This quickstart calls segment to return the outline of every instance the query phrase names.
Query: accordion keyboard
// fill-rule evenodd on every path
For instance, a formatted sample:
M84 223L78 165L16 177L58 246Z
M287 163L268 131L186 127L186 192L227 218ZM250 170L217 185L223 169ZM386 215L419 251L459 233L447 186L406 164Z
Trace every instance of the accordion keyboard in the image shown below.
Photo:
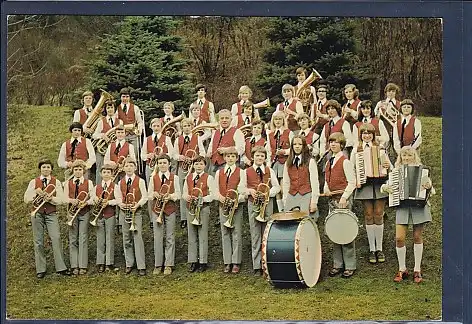
M400 204L401 197L402 187L400 184L401 174L400 169L394 169L389 174L388 178L389 178L388 182L392 188L393 192L389 195L389 205L390 207L397 206Z

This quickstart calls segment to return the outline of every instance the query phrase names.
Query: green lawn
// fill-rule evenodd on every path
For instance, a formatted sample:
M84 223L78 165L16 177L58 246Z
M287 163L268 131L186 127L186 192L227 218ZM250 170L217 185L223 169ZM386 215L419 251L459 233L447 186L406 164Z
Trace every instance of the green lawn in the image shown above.
M53 274L52 251L48 251L48 275L42 280L36 280L31 228L27 226L29 208L23 202L23 195L29 180L37 175L37 162L40 157L48 157L56 163L60 145L68 137L68 126L72 119L71 109L63 107L43 107L10 106L8 112L8 154L7 277L7 317L13 319L158 319L271 320L425 320L441 318L441 236L442 194L441 141L442 127L440 118L422 118L424 137L421 154L423 162L432 168L432 175L437 194L432 198L433 221L425 230L425 247L423 259L424 282L418 286L410 280L396 285L392 280L397 266L394 242L394 215L389 208L386 222L384 244L387 262L380 265L370 265L367 261L368 246L365 230L361 228L357 241L358 270L352 279L332 278L327 276L331 260L331 246L326 237L322 234L323 264L320 282L312 289L288 290L273 289L267 281L252 275L250 256L250 238L246 214L243 237L243 267L240 275L223 275L220 229L215 226L216 214L212 218L209 247L210 270L201 274L187 273L186 232L177 228L176 271L169 277L151 275L153 263L152 232L145 221L144 235L148 273L147 277L138 277L136 273L126 277L122 271L117 274L98 274L95 269L95 234L91 231L89 247L89 275L66 278ZM65 210L61 208L61 232L65 255L68 260L67 229L65 222ZM116 264L124 268L121 238L116 237ZM407 267L413 268L413 244L410 235L407 241ZM320 199L321 221L326 214L326 200ZM323 223L319 220L319 229L323 234ZM64 178L55 165L59 178Z

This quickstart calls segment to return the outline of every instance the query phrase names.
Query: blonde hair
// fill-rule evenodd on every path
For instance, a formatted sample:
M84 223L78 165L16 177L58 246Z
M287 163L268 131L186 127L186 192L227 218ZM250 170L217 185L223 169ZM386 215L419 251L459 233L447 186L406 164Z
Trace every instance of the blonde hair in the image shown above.
M151 128L154 123L158 123L161 127L162 125L162 123L160 119L158 118L153 118L150 123L150 126Z
M272 116L271 119L269 127L270 130L275 130L276 128L274 123L274 119L277 117L281 116L283 121L283 125L282 125L281 129L283 129L287 128L287 122L285 118L285 114L283 111L279 110L277 111L275 111Z
M329 136L328 143L332 142L333 141L339 143L341 147L341 151L342 150L345 148L346 144L346 139L344 135L340 132L335 132Z
M164 109L167 105L168 106L172 109L172 113L175 109L173 102L165 102L163 106Z
M421 165L422 163L419 155L416 149L410 146L405 146L401 148L396 161L395 163L395 167L398 167L404 164L402 159L400 154L408 152L414 155L414 163L418 165Z
M84 171L86 169L86 165L85 161L81 160L82 159L79 159L75 160L72 164L71 169L72 167L72 170L77 167L81 167Z
M343 92L343 96L345 96L344 91L350 89L354 92L354 94L353 98L356 99L359 97L359 91L354 84L346 84L344 87Z
M376 130L374 125L369 123L365 123L361 125L360 126L358 131L359 147L362 147L362 142L363 142L362 138L362 134L363 132L367 132L373 135L372 143L377 146L379 145L377 140L376 137Z
M244 92L248 92L249 94L249 99L251 98L253 93L251 89L246 85L244 85L239 88L238 99L241 100L241 93Z
M182 127L185 124L191 124L189 125L193 126L193 123L192 119L188 118L183 118L180 123Z
M282 87L282 92L283 94L284 90L288 90L287 89L291 90L291 91L294 96L294 90L292 85L288 84L284 84Z

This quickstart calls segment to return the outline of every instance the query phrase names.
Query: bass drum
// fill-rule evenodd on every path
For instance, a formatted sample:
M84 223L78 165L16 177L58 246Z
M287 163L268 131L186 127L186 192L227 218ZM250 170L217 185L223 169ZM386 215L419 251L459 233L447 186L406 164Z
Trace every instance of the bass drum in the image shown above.
M358 234L359 228L358 219L354 213L348 209L335 209L329 213L325 220L325 232L329 239L334 243L343 245L348 244L354 241Z
M320 274L321 266L321 241L317 226L312 219L306 217L301 220L286 220L284 221L272 220L268 223L264 232L262 246L262 268L267 279L273 285L280 288L313 287L317 282Z

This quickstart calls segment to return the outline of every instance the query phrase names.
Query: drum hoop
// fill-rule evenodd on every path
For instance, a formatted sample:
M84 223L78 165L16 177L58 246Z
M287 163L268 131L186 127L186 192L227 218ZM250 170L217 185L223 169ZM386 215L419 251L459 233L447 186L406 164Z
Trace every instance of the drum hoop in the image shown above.
M270 230L271 227L274 221L270 220L267 224L264 231L262 239L261 253L262 265L262 270L265 275L267 281L271 281L269 274L267 263L267 241Z
M356 221L356 225L357 233L355 237L359 236L358 223L359 221L357 215L356 217L355 213L348 209L338 209L340 208L332 210L325 219L325 223L324 221L325 226L324 230L326 235L327 235L330 240L337 244L340 244L335 242L331 239L330 235L327 230L328 227L326 225L331 217L338 214L345 214L349 216L354 220ZM352 241L348 243L346 244L352 243ZM354 238L353 242L356 239Z
M302 225L306 223L308 220L308 218L306 218L299 222L295 235L294 246L294 257L297 274L299 279L302 283L306 285L305 281L302 274L300 258L300 238Z

